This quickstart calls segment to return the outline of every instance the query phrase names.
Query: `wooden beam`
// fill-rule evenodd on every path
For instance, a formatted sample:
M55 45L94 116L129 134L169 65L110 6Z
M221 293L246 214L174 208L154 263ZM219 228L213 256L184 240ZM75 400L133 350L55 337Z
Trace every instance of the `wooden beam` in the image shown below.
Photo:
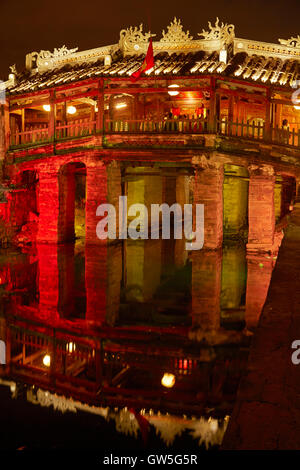
M277 99L273 98L272 100L271 98L271 103L278 104L280 104L288 106L294 106L293 102L290 100Z
M96 126L96 130L101 131L105 130L104 129L104 99L103 84L103 80L99 80L97 93L98 93L97 105L98 109L97 115Z
M217 94L224 96L234 96L242 98L253 99L261 101L263 103L267 101L267 97L265 96L255 94L240 90L234 90L218 88L216 90Z

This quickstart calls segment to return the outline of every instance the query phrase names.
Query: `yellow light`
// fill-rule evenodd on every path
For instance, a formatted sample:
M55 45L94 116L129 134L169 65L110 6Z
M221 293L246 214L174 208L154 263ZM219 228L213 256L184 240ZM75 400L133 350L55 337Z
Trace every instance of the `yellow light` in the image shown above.
M75 106L68 106L67 111L68 114L75 114L77 110Z
M175 378L174 374L168 373L164 373L163 377L162 378L161 383L164 387L168 388L172 388L174 386L175 382Z
M51 108L52 107L48 104L44 105L43 104L43 108L46 112L50 112Z
M300 110L300 106L296 105L295 104L294 109L299 110Z
M216 433L218 429L218 421L219 420L215 419L210 418L208 421L210 425L211 430Z
M127 105L126 103L118 103L120 104L116 104L115 108L118 109L124 108L128 106Z
M43 362L44 366L49 367L50 367L51 362L51 358L50 355L46 354L43 358Z
M67 343L66 348L69 353L71 353L75 351L76 349L76 344L72 342L68 342L70 343Z
M175 90L172 90L168 91L168 94L171 96L177 96L179 93L179 91ZM173 85L169 85L168 89L169 87L169 89L172 88L179 88L179 85L175 84L171 84Z

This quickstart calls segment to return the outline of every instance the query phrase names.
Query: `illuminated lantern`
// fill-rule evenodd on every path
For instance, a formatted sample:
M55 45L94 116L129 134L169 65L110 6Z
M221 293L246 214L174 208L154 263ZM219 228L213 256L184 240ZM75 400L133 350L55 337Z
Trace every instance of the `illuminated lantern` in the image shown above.
M52 107L48 104L44 105L43 106L44 111L49 112L50 112L51 108Z
M175 384L175 378L174 374L168 373L164 373L164 374L162 378L161 383L164 387L168 388L172 388Z
M43 358L43 362L44 366L49 367L50 367L51 362L51 358L50 355L46 354Z
M179 93L179 91L175 89L180 87L178 86L180 85L175 84L169 85L168 89L169 88L170 90L168 92L169 95L172 96L177 96Z
M75 106L68 106L67 111L67 113L73 115L71 114L75 114L77 110Z
M68 342L70 343L67 343L66 348L66 350L70 353L74 352L76 349L76 344L72 342Z

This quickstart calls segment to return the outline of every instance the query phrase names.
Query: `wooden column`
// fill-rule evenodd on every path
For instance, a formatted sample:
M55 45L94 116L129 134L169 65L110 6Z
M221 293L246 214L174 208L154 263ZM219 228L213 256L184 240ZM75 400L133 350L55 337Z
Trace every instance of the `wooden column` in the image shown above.
M50 104L49 123L49 132L48 130L50 140L55 140L56 124L56 113L55 94L55 90L52 90L50 96Z
M265 133L264 137L266 140L270 140L271 138L271 126L272 114L271 95L271 90L268 89L267 92L267 100L265 106L266 106L265 117Z
M62 113L62 121L63 125L67 125L67 102L65 101L63 102Z
M275 122L274 120L275 128L277 125L280 129L282 126L282 104L280 103L276 103L275 106L276 106L275 113Z
M93 104L90 109L90 118L92 122L95 121L96 121L96 116L95 107ZM91 126L91 130L95 131L96 130L96 126L94 123L92 128Z
M209 112L208 129L211 133L216 131L216 122L219 117L216 115L217 107L216 85L216 81L215 77L211 77L210 96Z
M25 108L22 108L21 111L21 132L25 132L25 110L26 112Z
M96 124L96 132L103 132L104 130L104 95L103 80L100 80L98 85L99 95L98 93L97 104L98 110Z
M0 161L1 163L4 159L6 154L6 152L9 146L9 131L10 133L9 124L9 105L7 101L5 104L0 104Z
M234 118L234 96L232 95L229 96L228 114L228 120L229 122L233 122Z

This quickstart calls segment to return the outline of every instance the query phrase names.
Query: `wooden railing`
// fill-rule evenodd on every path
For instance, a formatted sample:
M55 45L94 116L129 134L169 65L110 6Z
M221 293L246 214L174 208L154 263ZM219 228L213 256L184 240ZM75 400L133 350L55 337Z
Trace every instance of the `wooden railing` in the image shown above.
M46 124L40 127L33 126L26 129L26 131L22 132L17 131L16 133L10 135L10 147L16 147L26 145L36 144L46 142L53 140L62 140L66 138L74 138L92 135L95 133L96 126L96 122L87 118L73 121L70 123L62 123L56 126L55 131L55 136L51 138L48 125Z
M56 134L55 136L58 141L65 138L70 138L81 137L90 135L94 133L96 128L96 121L92 121L88 118L82 119L74 121L71 123L67 123L56 126Z
M288 145L294 147L300 147L300 127L293 125L285 128L275 127L267 129L265 123L246 121L242 121L236 122L226 119L209 122L208 119L201 118L197 119L185 119L149 120L105 120L103 130L96 130L96 122L88 118L76 120L69 123L62 123L56 126L54 136L50 137L48 125L28 128L23 132L17 132L10 135L10 147L18 147L71 138L77 138L92 135L98 132L106 134L203 134L212 133L226 136L267 142L282 145Z
M130 133L184 133L193 134L206 133L208 130L208 123L206 119L170 119L166 120L161 120L157 121L147 120L105 120L104 132L109 133L121 133L125 132Z
M300 147L300 129L296 124L293 128L287 127L281 127L277 126L272 128L267 129L266 125L263 123L252 121L253 122L247 121L233 122L226 120L218 121L217 120L215 132L222 135L233 137L237 137L249 139L260 140L281 145L289 145L295 147Z
M29 144L42 143L49 140L49 136L48 125L45 125L38 127L33 126L26 129L26 131L21 132L17 131L10 135L10 146L12 147L17 146L21 146Z

